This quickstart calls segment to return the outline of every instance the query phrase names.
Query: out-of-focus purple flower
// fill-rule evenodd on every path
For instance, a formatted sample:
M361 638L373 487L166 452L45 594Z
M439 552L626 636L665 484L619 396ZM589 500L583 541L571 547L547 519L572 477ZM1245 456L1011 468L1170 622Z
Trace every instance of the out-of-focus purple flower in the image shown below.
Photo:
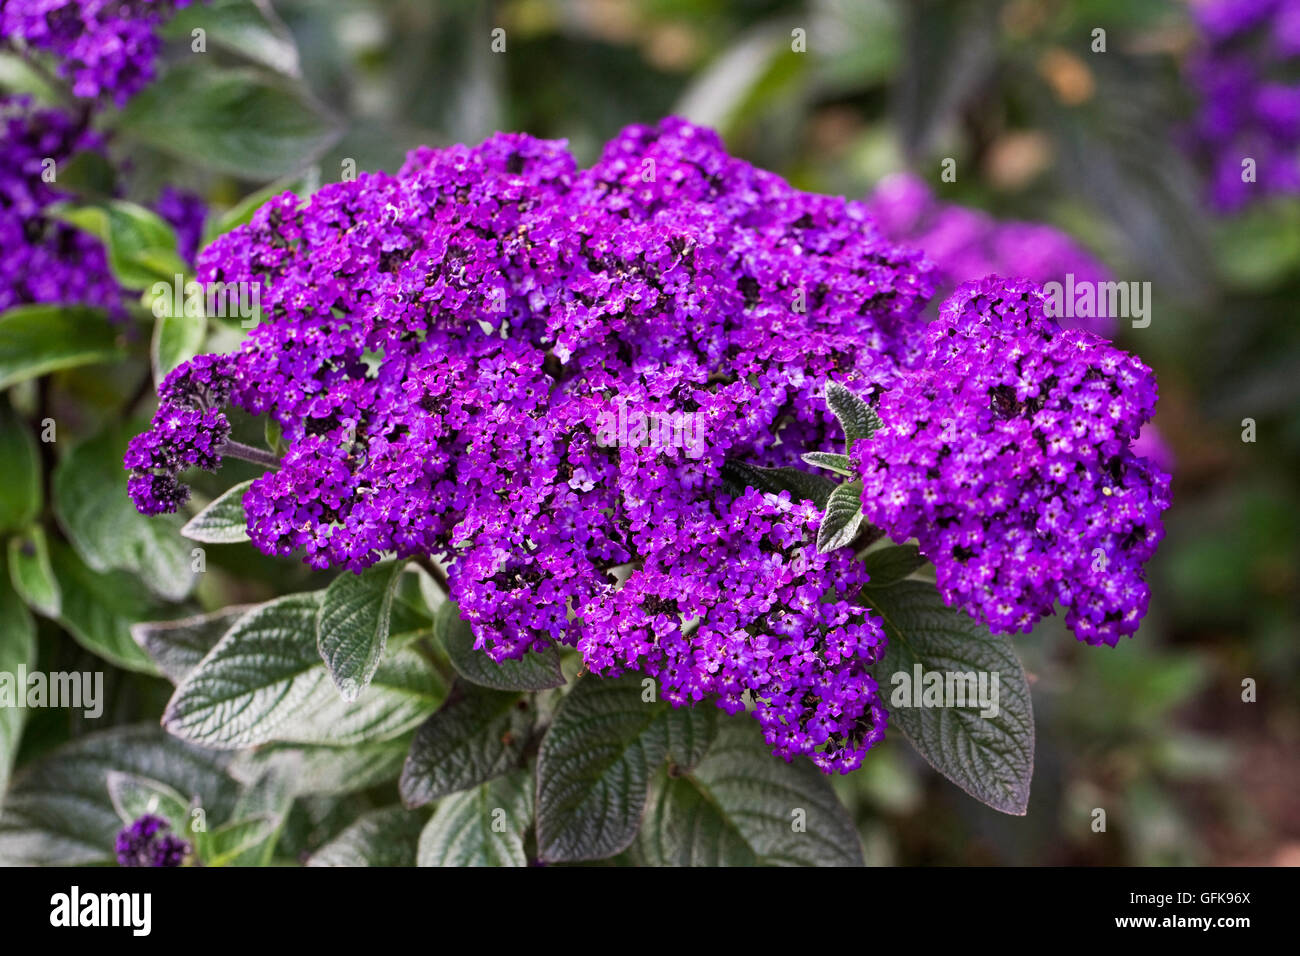
M1100 283L1112 279L1107 267L1063 231L1049 225L1018 221L1001 221L982 211L939 200L925 182L911 173L897 173L880 181L867 203L880 228L891 240L919 248L938 268L936 277L941 297L951 293L958 285L993 274L1020 277L1041 285L1054 281L1063 285L1072 274L1076 283ZM1115 333L1116 321L1100 307L1096 316L1062 318L1062 324L1085 329L1107 337Z
M1192 150L1208 172L1210 200L1219 211L1237 211L1253 200L1269 196L1300 194L1300 83L1295 78L1300 59L1300 0L1211 0L1192 8L1203 42L1187 64L1187 78L1200 97L1199 112L1190 132Z
M176 230L177 236L178 253L187 264L194 266L208 212L208 206L200 195L184 190L169 186L162 188L155 208L157 213Z
M120 107L154 78L154 66L161 43L156 30L181 8L188 6L192 0L10 0L0 6L0 41L53 57L56 73L69 81L73 95L83 99L109 99Z
M147 814L138 818L118 833L115 846L118 865L130 867L180 867L191 851L190 844L169 832L170 826L166 819Z
M1059 601L1066 608L1066 622L1082 642L1113 645L1136 630L1150 599L1142 568L1164 534L1159 515L1169 506L1169 474L1130 448L1157 401L1154 377L1145 365L1089 332L1061 329L1043 314L1044 298L1032 282L991 277L959 287L927 331L924 360L883 397L878 410L885 426L852 449L863 480L863 509L869 519L899 541L915 537L936 567L938 585L948 604L963 607L999 632L1027 631Z
M58 110L36 108L26 98L11 98L0 103L0 247L5 251L0 260L0 310L32 303L82 304L106 309L114 316L122 316L121 291L108 269L106 252L98 239L48 216L48 207L69 196L58 187L58 176L68 162L80 153L101 151L104 145L94 133Z

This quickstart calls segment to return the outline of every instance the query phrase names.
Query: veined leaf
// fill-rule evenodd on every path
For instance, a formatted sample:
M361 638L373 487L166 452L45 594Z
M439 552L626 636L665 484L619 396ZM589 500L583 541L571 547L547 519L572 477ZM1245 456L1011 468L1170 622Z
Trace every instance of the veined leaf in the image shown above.
M526 770L518 770L508 775L494 779L471 790L449 796L442 801L420 835L418 849L418 866L527 866L524 850L524 835L531 823L533 807L533 788L531 775Z
M976 798L1002 812L1019 815L1026 813L1032 776L1035 735L1030 691L1021 664L1008 637L993 634L963 613L945 605L934 586L919 581L904 581L885 589L863 589L862 598L883 620L889 643L885 657L876 666L877 680L889 706L891 726L899 727L931 766ZM916 706L918 670L923 680L931 672L940 674L946 687L960 679L965 702L945 699L942 706ZM983 675L997 714L982 717L982 704L971 700Z
M498 692L470 685L459 687L463 694L427 720L418 730L402 773L399 788L403 804L409 807L419 807L452 792L468 789L517 767L530 735L536 715L534 704L518 693Z
M670 758L679 769L689 769L702 759L716 728L716 711L710 707L674 709L664 702L645 702L643 680L638 674L607 681L588 675L580 679L558 709L539 751L537 778L538 841L540 857L551 862L599 859L617 854L634 840L644 810L648 784L658 765Z
M205 543L235 543L249 540L246 529L247 521L242 500L252 483L251 479L231 487L186 523L179 531L184 537Z

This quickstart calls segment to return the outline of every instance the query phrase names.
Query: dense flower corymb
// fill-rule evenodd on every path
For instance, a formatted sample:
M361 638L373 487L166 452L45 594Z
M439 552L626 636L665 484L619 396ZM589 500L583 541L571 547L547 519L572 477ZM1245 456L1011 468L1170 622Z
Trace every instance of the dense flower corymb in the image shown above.
M161 44L156 30L179 9L188 6L193 0L8 0L0 5L0 42L18 43L24 48L52 56L57 74L70 82L73 95L85 99L110 99L120 107L154 78L154 66Z
M1213 0L1195 6L1193 12L1201 33L1202 45L1189 62L1188 78L1202 100L1190 134L1194 151L1210 173L1210 199L1220 210L1235 211L1257 197L1300 194L1300 88L1294 71L1300 62L1300 2L1296 0Z
M0 248L5 249L0 261L0 310L19 305L50 302L89 305L120 313L120 291L109 271L105 249L96 238L48 216L48 207L68 196L58 188L57 172L78 154L103 150L99 138L58 110L36 108L25 98L7 99L0 108Z
M376 172L322 189L307 203L285 193L199 255L201 280L258 285L263 319L237 353L188 362L165 381L153 429L132 441L127 457L132 497L144 513L175 510L189 494L178 479L187 467L215 468L228 434L224 404L275 418L288 448L278 467L255 481L244 498L250 539L267 554L302 553L314 567L365 568L386 552L446 558L452 594L486 652L498 660L559 640L577 646L597 673L636 668L657 677L674 703L714 698L732 710L747 691L776 752L810 754L826 769L852 769L884 730L884 713L867 669L885 645L879 624L848 598L860 583L845 555L815 556L815 512L801 503L723 492L722 469L728 458L790 465L803 447L823 443L833 423L818 394L831 373L878 388L891 381L933 288L926 261L880 237L861 203L807 194L727 154L715 134L679 120L623 131L592 170L579 171L561 144L503 133L472 149L417 150L396 176ZM637 438L610 446L598 427L617 406L691 423L692 449Z
M1059 601L1066 609L1066 621L1081 641L1111 645L1136 630L1150 596L1141 569L1163 535L1159 514L1169 505L1169 475L1129 449L1157 400L1154 378L1146 365L1081 330L1063 330L1043 315L1043 296L1032 283L991 278L959 287L926 333L922 363L882 398L878 412L885 426L852 450L863 479L863 508L868 518L898 540L914 537L937 568L937 581L947 603L965 608L999 632L1027 631Z

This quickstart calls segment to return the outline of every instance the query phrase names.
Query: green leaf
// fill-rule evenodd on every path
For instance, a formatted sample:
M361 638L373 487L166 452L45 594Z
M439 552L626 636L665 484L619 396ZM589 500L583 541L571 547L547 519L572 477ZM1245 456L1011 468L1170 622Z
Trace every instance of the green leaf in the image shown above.
M1024 672L1009 637L993 634L961 612L945 605L933 585L905 580L887 589L864 589L863 599L883 620L889 643L885 658L875 667L882 695L888 695L891 726L899 727L918 751L937 770L973 796L997 810L1022 816L1026 811L1032 775L1035 734L1030 691ZM998 675L997 716L981 717L981 706L913 706L912 685L918 664L923 672L950 674Z
M166 617L173 609L160 604L146 592L143 586L133 575L123 572L97 573L85 565L71 548L57 540L50 543L50 562L61 596L59 622L83 647L117 666L148 674L157 673L153 663L132 638L129 628L133 622Z
M417 732L401 776L399 791L404 805L413 808L422 806L444 795L469 788L506 773L518 765L530 736L536 716L534 704L520 694L494 691L470 685L461 685L462 696L454 699L425 722Z
M207 855L201 855L207 866L223 866L232 865L243 854L265 844L279 828L280 823L277 817L269 814L261 814L227 822L210 833L207 838L211 848Z
M151 363L155 383L160 385L169 373L201 352L207 335L208 322L205 315L187 314L183 305L156 318L151 343Z
M103 203L80 205L66 204L54 207L51 211L53 217L70 224L99 238L106 247L110 269L117 280L124 288L136 290L150 289L159 282L172 286L186 271L185 263L178 256L176 232L161 216L149 209L124 200L113 199Z
M828 778L802 757L789 764L772 756L755 721L744 715L720 717L718 734L703 760L691 773L674 776L662 769L654 779L638 842L641 858L654 865L697 866L799 865L808 866L861 866L864 862L853 819L838 800Z
M115 361L124 355L119 340L120 333L100 311L74 306L29 305L13 308L0 315L0 390L16 383L62 369L93 363Z
M899 546L887 546L868 553L862 559L870 578L866 587L873 588L888 587L906 578L911 574L928 563L916 545L907 544Z
M525 770L518 770L467 791L450 796L442 801L420 835L417 856L419 866L526 866L528 862L524 850L524 836L530 825L533 811L533 788L531 775Z
M13 587L32 609L47 617L57 618L60 612L61 598L59 587L50 563L48 545L44 530L40 525L32 525L24 534L14 536L8 543L8 563Z
M224 772L225 758L165 736L156 725L115 728L81 737L25 766L15 777L0 819L0 861L14 865L77 865L112 862L114 858L114 839L123 822L111 801L107 785L108 774L113 771L138 775L168 787L188 800L197 798L209 819L223 819L232 811L237 795L237 784Z
M35 623L30 613L9 584L9 574L0 574L0 673L15 675L20 668L32 669L36 666ZM0 706L0 807L4 806L4 798L13 761L17 752L27 710L16 706Z
M221 838L225 845L222 849L220 865L243 867L262 867L270 865L279 838L293 805L294 797L294 784L277 768L268 768L266 772L246 785L241 792L227 824L228 830Z
M408 734L384 741L366 742L349 747L307 746L272 744L240 753L231 764L231 774L242 782L250 782L271 771L289 781L294 796L342 796L398 779L411 746L413 735Z
M396 806L376 810L363 815L341 833L314 853L307 862L308 866L376 867L412 867L416 865L420 835L426 823L425 815Z
M337 576L324 593L316 623L318 650L344 700L351 703L368 686L378 667L388 640L393 593L405 562L391 560L378 563L359 574L347 571Z
M161 817L166 820L176 835L185 838L189 838L190 814L189 801L166 784L139 775L114 770L108 773L106 782L110 800L123 824L129 824L145 814Z
M837 486L834 481L822 475L810 473L794 468L767 468L750 465L736 460L729 459L724 463L722 474L732 493L737 495L750 486L761 492L779 495L783 491L789 491L794 501L810 500L823 510L831 493Z
M612 681L584 675L560 705L540 748L538 763L538 841L540 857L551 862L599 859L617 854L634 840L644 809L648 784L656 768L667 758L681 769L689 769L701 760L716 729L716 711L713 707L672 708L665 702L644 702L642 676L633 674Z
M830 470L844 477L853 477L854 473L851 460L848 455L825 452L811 452L802 454L802 459L805 463Z
M137 95L120 115L119 131L180 159L215 171L257 182L286 176L328 148L338 137L341 131L293 85L249 69L224 70L198 64L178 66Z
M860 398L844 386L828 379L826 387L826 399L828 407L836 417L845 433L846 439L846 450L851 448L856 441L870 438L883 423L875 412Z
M191 41L194 28L203 28L207 41L228 51L288 76L297 76L299 72L298 52L292 34L274 14L269 5L261 5L250 0L208 0L208 2L178 12L172 20L159 30L164 39Z
M247 521L242 499L254 480L250 479L230 488L192 518L179 531L185 537L199 542L219 544L240 542L249 540L246 529Z
M37 445L26 423L12 410L7 399L0 395L0 532L20 529L36 519L42 506L41 467Z
M183 680L239 618L252 609L254 605L231 605L213 613L172 620L130 624L130 633L135 642L141 647L167 679L176 684Z
M392 654L382 663L370 685L353 704L341 700L317 650L315 633L322 592L286 596L261 605L240 619L178 686L163 715L164 728L183 739L222 749L236 749L273 742L344 745L398 736L425 719L445 696L446 688L425 659L409 647Z
M118 423L75 447L55 468L53 480L53 511L69 539L86 563L96 571L122 570L134 573L156 594L171 601L182 600L193 589L196 575L191 566L191 547L179 534L179 520L172 516L147 517L137 512L127 492L127 475L122 463L131 428Z
M851 481L838 486L830 496L817 534L817 548L820 553L825 553L850 544L856 537L864 518L861 505L862 485L860 481Z
M558 652L553 646L544 652L530 651L518 660L505 660L499 664L492 661L485 652L474 648L474 636L470 624L461 618L454 603L447 600L440 608L436 619L435 632L441 639L451 664L464 679L481 686L506 691L537 691L560 686L565 683Z

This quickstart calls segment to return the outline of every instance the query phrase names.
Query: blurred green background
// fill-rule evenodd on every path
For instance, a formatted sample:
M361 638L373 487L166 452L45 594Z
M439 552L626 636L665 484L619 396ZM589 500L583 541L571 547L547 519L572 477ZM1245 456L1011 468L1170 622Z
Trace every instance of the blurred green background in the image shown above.
M1180 130L1195 106L1179 72L1195 37L1185 4L1171 0L738 0L511 0L489 4L464 0L279 0L273 5L296 46L301 81L343 133L308 155L282 157L287 171L316 165L322 180L338 179L345 163L394 171L414 145L478 141L499 128L566 139L583 165L623 126L676 113L719 130L734 153L781 174L803 189L862 198L884 174L911 169L947 201L1062 227L1095 252L1121 279L1153 282L1153 320L1147 329L1123 328L1119 342L1156 369L1162 394L1156 420L1177 461L1166 539L1151 567L1153 607L1139 634L1116 649L1084 647L1053 621L1017 641L1033 683L1038 732L1037 766L1028 817L1010 818L983 807L924 766L903 742L891 739L837 787L858 819L871 864L1300 864L1300 321L1300 205L1279 201L1224 220L1207 210L1197 176L1179 149ZM134 189L151 196L159 181L179 182L226 206L263 183L226 174L200 173L133 145ZM276 575L280 588L306 586L309 573L243 551L229 561ZM270 596L217 575L222 601ZM162 702L141 699L123 707L155 716ZM940 162L957 159L957 182L940 182ZM1256 442L1242 441L1243 418L1257 421ZM1245 678L1258 683L1257 702L1242 702ZM1106 53L1090 51L1096 28L1106 30ZM1106 810L1106 832L1093 832L1094 808ZM500 28L506 50L492 52L493 30ZM219 488L246 476L227 469ZM24 746L44 749L38 733ZM806 52L793 51L802 30Z

